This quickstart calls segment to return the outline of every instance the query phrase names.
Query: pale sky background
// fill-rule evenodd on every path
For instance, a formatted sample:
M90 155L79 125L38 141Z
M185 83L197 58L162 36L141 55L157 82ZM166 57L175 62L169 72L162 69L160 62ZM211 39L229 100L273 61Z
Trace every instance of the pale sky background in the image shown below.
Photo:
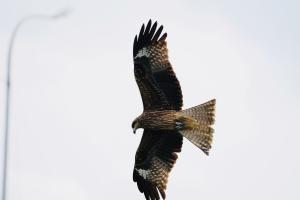
M6 57L9 37L18 20L29 14L52 14L64 7L71 7L73 11L69 17L56 21L31 21L23 26L16 40L12 74L12 109L9 153L8 200L55 200L144 199L132 179L135 152L140 141L141 131L133 135L131 127L132 120L142 112L142 102L133 76L132 47L134 35L139 32L140 26L150 18L164 25L168 35L169 56L182 87L185 108L197 105L213 98L217 98L217 109L214 141L210 156L206 156L185 139L182 152L169 179L167 198L174 200L191 199L224 200L300 200L300 127L300 89L300 1L237 1L128 1L2 0L0 6L0 109L1 147L3 143L3 119Z

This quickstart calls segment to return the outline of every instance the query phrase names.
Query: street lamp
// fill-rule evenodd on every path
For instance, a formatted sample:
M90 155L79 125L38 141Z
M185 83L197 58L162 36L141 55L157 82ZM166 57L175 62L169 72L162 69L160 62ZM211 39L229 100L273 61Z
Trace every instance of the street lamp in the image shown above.
M34 15L30 15L23 18L18 22L13 31L10 39L7 57L7 68L6 89L6 105L5 116L4 137L4 148L3 153L4 151L3 160L3 165L2 186L2 200L6 200L7 175L7 168L8 152L9 132L9 128L10 106L10 95L11 79L10 81L11 75L11 67L14 44L14 43L16 36L22 25L31 20L39 19L40 20L55 20L65 16L69 13L69 10L64 10L54 15L44 15L40 14Z

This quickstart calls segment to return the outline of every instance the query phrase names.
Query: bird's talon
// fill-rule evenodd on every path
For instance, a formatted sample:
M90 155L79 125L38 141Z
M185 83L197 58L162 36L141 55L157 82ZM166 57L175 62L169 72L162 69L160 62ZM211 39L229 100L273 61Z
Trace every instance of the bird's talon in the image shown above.
M180 129L183 128L183 123L181 122L176 121L175 123L175 127L176 129Z

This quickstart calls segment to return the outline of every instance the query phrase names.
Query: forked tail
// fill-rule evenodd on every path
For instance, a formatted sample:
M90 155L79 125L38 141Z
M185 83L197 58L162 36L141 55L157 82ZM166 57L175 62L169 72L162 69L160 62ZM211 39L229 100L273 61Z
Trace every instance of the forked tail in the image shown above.
M182 115L183 114L188 117L194 119L193 122L194 121L193 125L179 131L182 135L198 147L206 154L208 155L209 151L212 142L214 129L211 127L214 123L215 119L215 106L216 100L214 99L202 104L182 111Z

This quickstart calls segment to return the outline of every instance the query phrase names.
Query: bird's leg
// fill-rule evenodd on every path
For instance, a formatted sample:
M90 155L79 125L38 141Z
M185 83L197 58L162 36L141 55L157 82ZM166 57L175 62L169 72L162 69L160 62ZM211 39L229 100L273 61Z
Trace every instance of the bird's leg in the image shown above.
M179 129L178 130L183 128L184 124L183 123L179 121L175 121L175 129Z

